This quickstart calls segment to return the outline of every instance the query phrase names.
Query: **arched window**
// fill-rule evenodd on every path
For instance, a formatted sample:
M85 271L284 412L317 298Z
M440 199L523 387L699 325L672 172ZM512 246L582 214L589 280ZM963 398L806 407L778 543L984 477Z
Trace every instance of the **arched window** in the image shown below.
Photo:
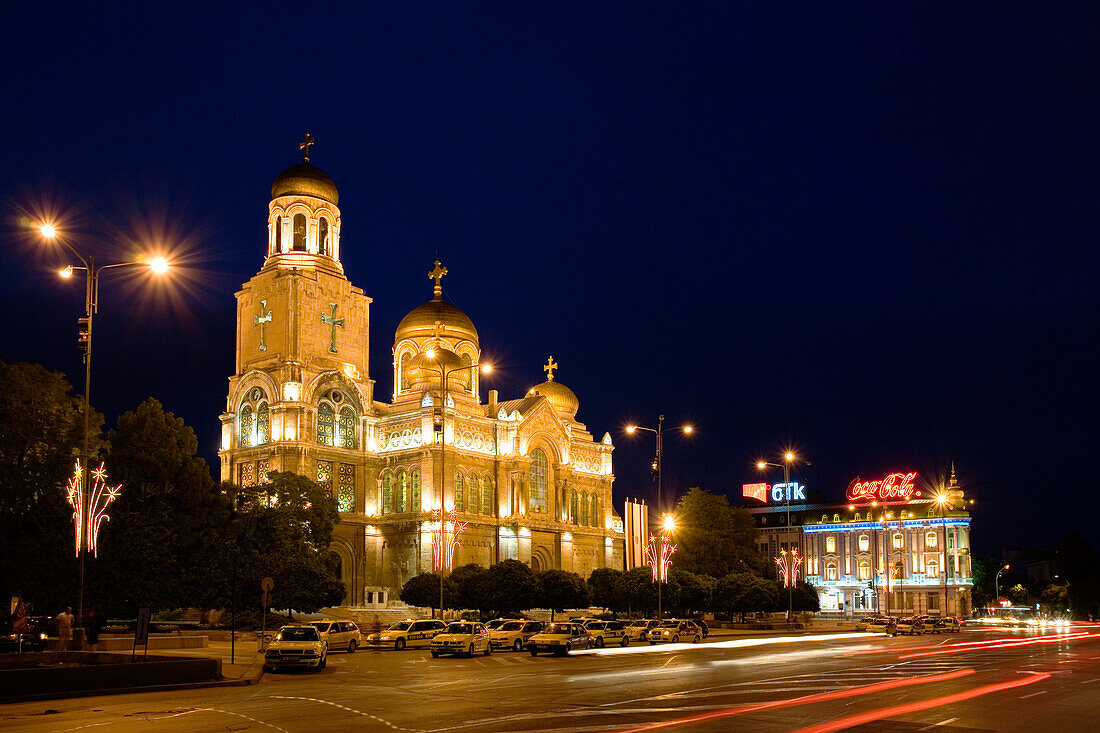
M321 217L319 221L318 250L319 254L328 256L330 255L329 244L329 226L327 218Z
M598 514L599 510L599 505L598 500L595 494L591 495L591 507L589 515L589 520L590 526L597 527L599 526L598 522L599 518Z
M462 354L461 358L462 362L463 368L471 367L473 363L471 356L468 354ZM464 373L471 374L469 386L469 390L473 395L475 380L476 376L471 373L475 370L465 369Z
M826 580L834 581L838 580L837 564L833 562L826 563Z
M482 514L489 516L494 515L493 504L493 489L491 479L486 475L482 480Z
M393 495L392 478L391 473L387 472L383 475L382 486L382 493L383 497L382 504L382 514L388 514L393 512Z
M254 445L254 422L255 424L253 409L248 403L241 408L239 421L240 427L240 443L242 447L248 447Z
M832 522L836 523L840 522L840 518L839 514L835 514L834 513Z
M926 577L935 579L939 577L939 569L938 562L934 560L929 560L931 561L926 562Z
M356 420L354 412L350 406L346 405L340 409L339 424L339 446L343 448L354 449L356 446Z
M274 221L273 227L274 229L274 253L280 253L282 249L282 216L277 216Z
M422 510L421 497L421 486L420 473L419 469L412 469L410 476L410 511L419 512Z
M821 519L821 523L826 523L828 522L828 518L827 515L822 515Z
M411 355L409 352L402 354L399 360L399 390L405 390L410 388L410 383L406 374L406 368Z
M825 540L825 547L827 553L836 553L836 538L833 536L828 536Z
M570 500L570 518L573 524L578 524L578 496L575 489L571 491Z
M467 509L470 513L477 513L480 509L480 496L478 480L475 475L470 475L467 487L467 495L466 499Z
M395 497L395 511L398 513L404 513L407 509L406 501L407 497L406 475L404 471L399 471L396 476Z
M270 442L270 412L267 402L262 402L259 407L257 412L256 429L256 445L265 444Z
M860 560L858 564L858 580L864 581L866 580L870 580L871 574L871 567L869 561L865 560Z
M454 511L465 511L464 492L464 482L463 475L457 470L454 475Z
M861 518L860 512L856 512L854 515L853 520L858 522Z
M333 446L334 444L334 432L335 416L333 406L329 403L324 401L320 403L318 410L317 433L317 440L319 444Z
M302 214L296 214L293 218L293 251L306 251L306 217Z
M581 493L580 501L578 523L582 526L587 526L588 522L588 496L587 492Z
M893 549L898 550L903 549L903 543L904 541L902 533L895 533L892 538L892 543Z
M865 534L861 534L858 538L858 545L859 551L864 552L869 551L869 536Z
M938 534L934 531L930 531L926 533L926 547L931 548L937 547L938 543Z
M536 448L531 453L531 460L529 472L529 506L532 511L545 513L547 509L547 485L548 463L546 455L541 449Z

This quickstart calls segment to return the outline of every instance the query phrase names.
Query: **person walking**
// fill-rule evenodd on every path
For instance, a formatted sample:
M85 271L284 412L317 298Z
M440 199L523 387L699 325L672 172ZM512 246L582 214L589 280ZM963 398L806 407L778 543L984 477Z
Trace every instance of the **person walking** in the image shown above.
M104 627L104 621L93 608L87 615L87 633L86 635L88 651L98 651L98 638Z
M74 619L71 607L66 607L56 618L58 630L58 651L64 651L68 650L72 639L72 635Z

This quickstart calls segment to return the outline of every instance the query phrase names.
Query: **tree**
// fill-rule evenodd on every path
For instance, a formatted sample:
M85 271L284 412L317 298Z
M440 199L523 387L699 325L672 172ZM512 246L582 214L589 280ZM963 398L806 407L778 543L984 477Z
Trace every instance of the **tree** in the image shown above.
M1068 610L1069 604L1069 595L1068 588L1065 584L1055 583L1049 583L1042 591L1040 595L1042 602L1048 606L1049 612L1056 613L1063 613Z
M417 575L407 581L402 588L400 597L403 602L413 606L431 608L434 616L435 610L439 607L440 591L440 576L438 572L430 572ZM444 583L444 604L450 606L455 592L454 584L449 577Z
M820 609L820 601L818 593L814 586L807 582L799 580L793 590L793 610L796 612L818 612Z
M1008 590L1006 594L1012 601L1018 605L1026 604L1029 595L1027 589L1023 584L1017 583Z
M0 591L8 598L17 592L40 614L75 602L77 574L73 512L66 499L66 485L83 450L83 396L73 396L71 385L62 373L49 371L39 365L24 363L8 364L0 360L0 558ZM91 452L93 463L101 447L100 430L104 418L93 409L90 414Z
M538 588L538 605L551 609L551 621L555 612L561 612L567 609L587 608L590 601L590 593L585 581L577 574L565 571L550 569L537 574Z
M714 600L716 607L725 612L745 614L750 612L771 611L776 605L778 589L774 581L766 580L749 573L731 573L718 581L714 594Z
M711 596L717 581L713 577L693 573L673 567L669 572L670 582L675 583L679 588L678 607L685 615L710 610L711 606Z
M486 569L477 563L471 563L454 569L447 579L454 585L454 604L448 604L448 608L469 609L476 609L480 612L489 610L485 603L485 596L483 591Z
M591 596L591 601L593 605L613 610L617 610L619 606L619 600L617 596L618 586L623 572L612 568L599 568L592 571L587 582Z
M652 579L652 571L649 567L643 566L624 572L620 577L616 595L620 611L640 611L648 615L657 608L657 588Z
M489 567L483 577L484 601L486 608L495 610L501 613L513 613L534 607L537 601L538 587L535 577L530 567L518 560L508 559Z
M732 572L753 572L762 575L766 564L757 544L757 530L750 515L742 508L730 506L727 498L723 495L713 494L698 488L693 488L679 500L677 511L677 528L676 537L678 550L674 561L681 570L722 578Z
M976 555L971 556L971 565L973 577L972 598L973 606L978 607L988 606L995 603L995 576L998 570L1003 567L1003 563L1000 559Z

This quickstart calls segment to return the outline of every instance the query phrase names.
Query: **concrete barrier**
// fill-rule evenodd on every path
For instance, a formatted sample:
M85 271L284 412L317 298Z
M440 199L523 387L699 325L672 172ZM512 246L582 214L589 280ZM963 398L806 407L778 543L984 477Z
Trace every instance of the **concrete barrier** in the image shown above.
M177 649L206 648L208 644L208 636L202 635L150 634L148 649ZM129 651L133 648L134 640L134 635L100 635L98 646L100 651ZM144 649L144 645L138 645L138 652Z

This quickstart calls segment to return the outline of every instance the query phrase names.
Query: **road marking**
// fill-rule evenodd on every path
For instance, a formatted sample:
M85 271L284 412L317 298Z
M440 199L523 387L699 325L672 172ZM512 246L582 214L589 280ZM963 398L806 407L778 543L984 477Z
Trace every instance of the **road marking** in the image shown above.
M936 723L918 729L918 731L922 731L929 730L935 727L940 727L945 726L957 720L957 717L952 717Z
M271 699L278 699L307 701L327 705L377 721L390 728L395 730L406 731L415 731L418 733L417 729L412 729L400 727L381 717L332 702L315 698L292 696L271 695Z
M1080 684L1088 684L1100 680L1100 677L1096 678L1095 678L1088 680L1084 681Z
M1043 690L1045 691L1040 691L1026 695L1020 697L1019 699L1025 699L1039 695L1046 694L1047 691Z

